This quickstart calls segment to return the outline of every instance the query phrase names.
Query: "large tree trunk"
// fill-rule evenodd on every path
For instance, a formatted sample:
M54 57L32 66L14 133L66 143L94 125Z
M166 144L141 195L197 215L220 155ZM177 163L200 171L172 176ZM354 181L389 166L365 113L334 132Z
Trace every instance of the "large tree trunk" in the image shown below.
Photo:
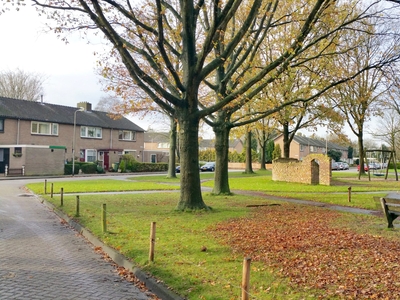
M199 144L198 140L199 124L198 118L192 117L186 112L181 112L179 119L180 161L181 171L180 169L181 177L180 183L181 187L180 199L177 208L179 210L189 210L208 209L202 198L199 168Z
M252 159L251 142L251 132L250 129L247 133L246 144L246 160L245 173L249 174L254 173L252 167Z
M290 158L290 148L289 131L289 126L286 122L284 125L283 123L283 155L284 153L283 157L286 158Z
M222 128L215 127L213 128L215 135L216 165L214 180L213 194L219 195L222 194L230 194L229 180L228 175L228 164L229 142L229 137L230 129L223 125Z
M176 154L177 136L177 123L175 119L176 118L170 117L170 129L169 142L170 140L169 154L168 171L167 178L176 178L176 157L175 152Z

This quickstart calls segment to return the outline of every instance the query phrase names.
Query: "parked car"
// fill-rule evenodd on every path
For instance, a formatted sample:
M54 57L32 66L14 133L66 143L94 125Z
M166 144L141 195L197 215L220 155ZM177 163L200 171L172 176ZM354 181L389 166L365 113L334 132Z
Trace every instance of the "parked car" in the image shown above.
M338 169L341 170L347 170L349 169L349 165L345 162L340 162L336 163L338 164Z
M200 167L200 169L202 172L207 171L211 171L211 172L215 171L215 162L207 162L206 164Z
M370 169L368 167L365 163L364 165L364 170L367 171ZM357 165L357 169L359 172L360 168L360 165Z
M180 173L180 166L177 166L176 169L176 173Z
M339 166L337 162L332 161L331 168L331 170L339 170Z
M369 169L372 170L380 169L380 164L378 163L370 163L369 165Z

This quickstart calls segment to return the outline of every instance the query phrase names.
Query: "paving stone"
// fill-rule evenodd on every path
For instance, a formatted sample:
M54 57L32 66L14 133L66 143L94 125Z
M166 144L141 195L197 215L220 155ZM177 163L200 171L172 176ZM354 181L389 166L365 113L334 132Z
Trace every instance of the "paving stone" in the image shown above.
M0 185L0 299L80 299L84 300L93 299L133 299L142 300L151 299L132 284L120 278L113 270L111 263L106 262L94 250L91 244L70 228L62 223L59 218L36 198L18 196L26 192L19 189L17 182L1 180Z

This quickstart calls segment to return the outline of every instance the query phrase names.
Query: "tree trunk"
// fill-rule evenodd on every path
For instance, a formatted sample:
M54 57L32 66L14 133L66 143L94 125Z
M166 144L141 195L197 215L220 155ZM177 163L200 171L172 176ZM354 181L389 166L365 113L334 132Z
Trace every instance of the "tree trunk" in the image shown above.
M262 135L260 143L261 158L260 159L260 169L262 170L266 170L266 144L267 144L265 131L263 129L262 131Z
M198 140L199 124L199 119L190 115L187 111L181 111L179 118L179 124L180 156L180 164L181 168L180 173L180 183L181 187L180 200L177 207L178 210L187 210L210 209L203 201L202 196L200 183L199 162L199 144Z
M359 157L359 174L358 178L360 179L361 178L361 174L365 174L364 165L365 167L365 155L363 143L363 137L362 133L359 133L358 138Z
M167 178L176 178L176 156L175 156L177 140L177 123L175 119L176 118L170 117L170 129L169 142L170 140L169 154L168 171Z
M222 194L230 194L229 180L228 175L228 164L229 142L229 137L230 129L223 125L222 128L214 127L215 138L216 162L216 167L215 171L214 180L213 194L219 195Z
M247 133L246 146L246 166L245 173L249 174L254 173L252 167L252 159L251 142L251 132L250 129Z
M283 157L286 158L290 158L290 150L289 133L289 126L286 122L284 125L283 123L283 155L284 153Z

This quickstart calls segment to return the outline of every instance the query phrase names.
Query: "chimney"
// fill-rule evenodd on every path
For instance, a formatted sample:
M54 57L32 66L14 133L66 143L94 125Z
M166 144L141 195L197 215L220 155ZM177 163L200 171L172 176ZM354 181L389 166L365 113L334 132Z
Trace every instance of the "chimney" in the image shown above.
M83 107L85 111L91 111L92 109L92 104L88 102L80 102L76 104L78 105L77 106L78 108Z

